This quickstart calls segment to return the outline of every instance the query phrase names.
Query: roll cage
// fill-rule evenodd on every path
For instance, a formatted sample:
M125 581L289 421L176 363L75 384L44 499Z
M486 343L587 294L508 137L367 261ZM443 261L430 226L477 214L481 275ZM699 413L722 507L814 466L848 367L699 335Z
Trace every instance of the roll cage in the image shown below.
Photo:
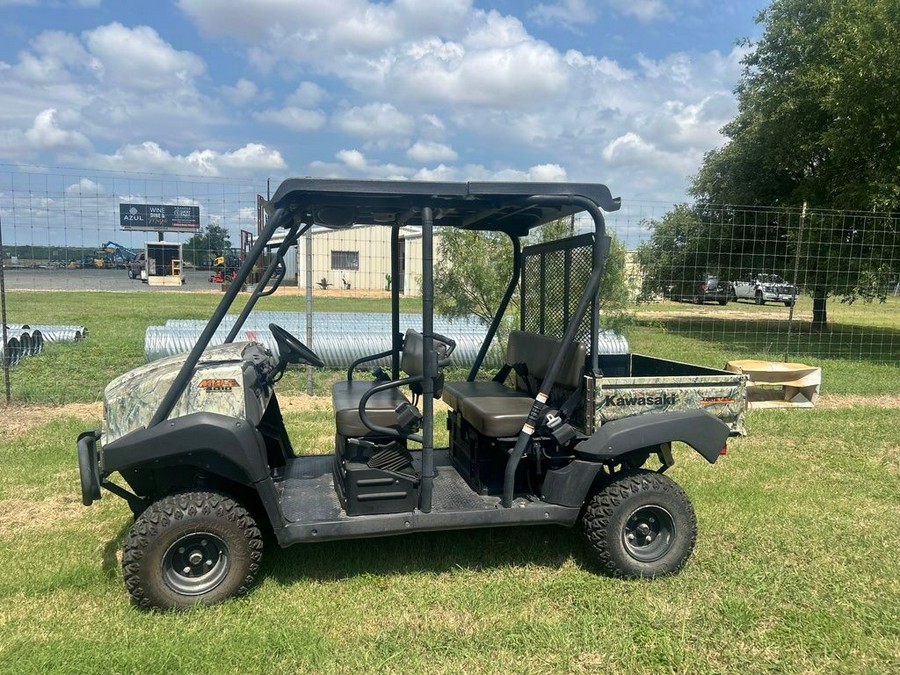
M259 299L275 292L285 278L284 255L313 225L340 230L359 225L379 225L391 228L391 277L399 277L398 243L401 228L411 226L422 228L423 362L422 380L422 484L419 509L430 513L434 474L433 455L433 397L438 364L433 355L433 315L434 311L433 248L435 227L453 227L467 230L501 232L510 237L513 253L513 272L467 379L475 379L524 270L520 238L544 223L585 211L593 220L591 271L561 336L563 346L574 341L584 318L589 315L590 368L597 374L599 316L597 298L608 248L603 211L617 211L621 205L605 185L574 183L429 183L312 179L289 179L283 182L266 206L268 221L251 249L151 419L149 429L165 421L188 384L198 361L267 249L275 249L225 341L232 342ZM561 348L545 375L509 459L505 473L502 506L512 506L516 468L527 447L562 364L565 350ZM399 286L394 284L391 291L392 380L399 378L399 356L402 345ZM283 230L283 236L277 245L272 240Z

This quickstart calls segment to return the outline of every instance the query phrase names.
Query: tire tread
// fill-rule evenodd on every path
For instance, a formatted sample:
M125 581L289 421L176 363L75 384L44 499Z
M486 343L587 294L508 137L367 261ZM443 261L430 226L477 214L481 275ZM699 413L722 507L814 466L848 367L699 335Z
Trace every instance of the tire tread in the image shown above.
M148 590L142 562L153 540L174 522L199 515L208 516L214 515L235 524L247 541L249 556L248 572L233 596L245 596L252 587L261 563L263 544L261 532L253 518L245 508L228 496L215 492L183 492L169 495L152 504L136 519L123 545L122 569L125 586L135 604L144 609L167 609L171 608L158 600L153 592Z

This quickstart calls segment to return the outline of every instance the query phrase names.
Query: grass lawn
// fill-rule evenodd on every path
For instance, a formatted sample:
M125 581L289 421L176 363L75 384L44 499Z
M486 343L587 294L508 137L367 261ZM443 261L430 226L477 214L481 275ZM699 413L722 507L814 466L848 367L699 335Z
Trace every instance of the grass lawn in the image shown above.
M38 411L24 406L0 411L6 423L0 425L0 673L78 672L336 672L521 673L797 672L900 673L900 527L900 445L897 438L899 366L873 360L822 359L826 389L833 394L859 394L848 404L803 411L748 412L749 437L731 442L729 454L712 467L687 447L675 448L676 465L668 474L682 485L698 510L699 532L695 553L680 575L650 582L613 580L593 573L577 531L560 528L492 529L307 545L284 549L268 544L258 587L246 598L180 614L139 612L129 604L117 555L131 519L126 504L110 495L87 509L80 504L74 437L100 421L64 403L97 401L108 379L142 362L144 327L175 317L204 317L218 298L213 294L9 293L10 320L87 324L91 336L82 344L54 346L11 372L15 400L52 404ZM633 350L712 365L753 354L738 353L715 332L678 332L663 308L656 319L643 316L627 329ZM333 427L328 398L311 398L285 418L296 446L323 453L331 451ZM882 321L866 316L871 325L891 329L899 306L890 304ZM27 414L40 417L25 434L5 430ZM266 308L301 309L302 299L275 297ZM281 383L281 392L301 391L301 378L296 374ZM882 396L879 406L863 405L866 395ZM355 312L372 308L370 300L354 303ZM321 302L317 310L348 308Z
M697 508L700 534L694 555L681 575L651 582L620 582L593 574L577 532L557 527L456 532L267 549L259 586L245 599L182 614L147 614L130 607L116 556L131 516L122 502L108 495L90 509L80 506L72 439L90 420L60 418L0 446L0 671L22 673L61 672L383 672L868 672L891 673L900 670L900 578L895 558L900 542L900 451L895 436L897 408L847 408L788 413L749 413L750 437L733 442L728 456L712 467L686 448L679 448L670 475L682 484ZM331 431L328 416L312 410L287 416L291 432L323 450Z

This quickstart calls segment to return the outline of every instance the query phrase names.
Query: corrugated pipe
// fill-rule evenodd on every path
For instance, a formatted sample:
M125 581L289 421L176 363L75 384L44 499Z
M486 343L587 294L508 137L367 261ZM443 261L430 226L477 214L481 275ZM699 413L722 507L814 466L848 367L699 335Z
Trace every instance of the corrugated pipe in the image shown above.
M365 334L390 330L390 316L382 313L356 313L320 312L313 315L313 325L316 331L331 332L351 332ZM266 329L269 323L276 323L292 333L303 334L306 328L306 314L298 312L280 312L265 311L251 313L245 323L244 328ZM486 327L480 320L465 318L434 317L434 331L454 337L458 335L485 335ZM201 329L206 325L206 320L180 319L169 319L165 325L170 328ZM422 320L419 314L400 314L400 326L422 331ZM236 315L226 315L221 322L223 326L232 326L236 318Z
M10 326L10 329L16 329L34 332L36 330L42 332L42 346L44 341L49 342L76 342L88 337L88 330L85 326L71 325L52 325L22 324Z
M366 334L364 341L359 334L333 333L317 333L313 349L329 368L346 368L358 358L391 349L391 338L388 332ZM195 344L201 333L201 329L172 329L165 326L150 326L145 335L145 355L148 362L189 351ZM452 363L460 367L470 366L476 356L483 336L454 336L457 345L452 357ZM269 329L247 329L239 333L236 341L254 341L262 343L278 356L278 347ZM491 350L486 363L490 367L499 367L502 361L498 350ZM210 344L220 344L224 342L228 331L219 329ZM391 365L388 357L367 363L363 367L384 366Z
M44 338L42 332L36 329L24 329L7 327L8 336L14 337L19 341L19 345L23 356L33 356L39 354L43 351L44 343Z
M19 363L22 357L21 347L18 339L14 337L10 337L5 344L0 343L0 362L9 367L13 367Z

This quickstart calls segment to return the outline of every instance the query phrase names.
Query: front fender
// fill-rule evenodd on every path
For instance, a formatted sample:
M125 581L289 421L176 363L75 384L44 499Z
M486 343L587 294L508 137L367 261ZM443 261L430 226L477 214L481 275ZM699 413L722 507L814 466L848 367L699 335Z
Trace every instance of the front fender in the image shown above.
M196 466L246 485L252 484L269 477L264 441L254 427L245 421L214 413L200 412L165 421L149 429L143 428L134 431L103 447L101 469L104 475L130 469L174 465Z

